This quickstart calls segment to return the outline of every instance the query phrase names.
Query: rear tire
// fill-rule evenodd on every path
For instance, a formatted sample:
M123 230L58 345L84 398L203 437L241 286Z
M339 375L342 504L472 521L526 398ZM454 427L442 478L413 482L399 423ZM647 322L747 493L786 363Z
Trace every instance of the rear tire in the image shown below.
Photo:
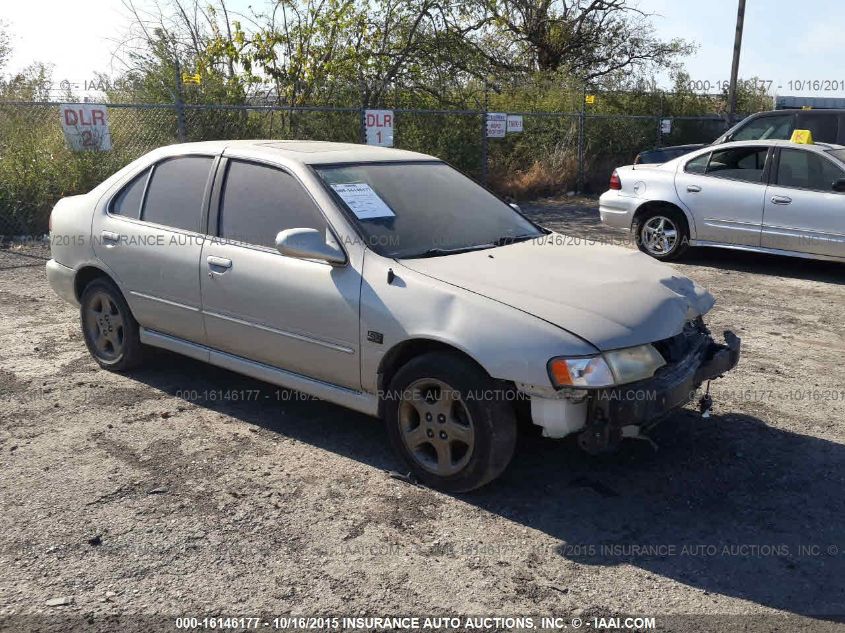
M111 280L102 277L90 281L83 291L80 300L80 316L83 335L87 347L93 358L103 369L120 372L139 366L144 358L144 350L139 338L139 327L121 293L117 287Z
M651 208L635 219L632 229L635 236L638 248L643 252L658 260L669 261L679 258L688 248L690 236L686 218L681 211L674 207L668 206Z
M394 450L420 481L431 487L453 493L465 492L481 487L496 478L506 469L513 455L517 437L517 421L512 403L507 401L505 388L469 360L455 353L431 352L413 359L399 369L391 381L384 408L386 429Z

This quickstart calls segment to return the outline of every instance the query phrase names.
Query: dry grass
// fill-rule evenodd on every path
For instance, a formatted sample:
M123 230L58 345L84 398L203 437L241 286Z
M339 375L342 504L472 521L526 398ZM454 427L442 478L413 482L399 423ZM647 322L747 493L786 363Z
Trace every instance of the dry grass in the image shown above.
M573 189L576 183L578 170L577 155L572 147L566 147L560 144L542 158L534 161L527 169L517 169L505 167L496 170L490 174L490 182L492 187L501 194L517 200L534 199L540 197L559 195Z

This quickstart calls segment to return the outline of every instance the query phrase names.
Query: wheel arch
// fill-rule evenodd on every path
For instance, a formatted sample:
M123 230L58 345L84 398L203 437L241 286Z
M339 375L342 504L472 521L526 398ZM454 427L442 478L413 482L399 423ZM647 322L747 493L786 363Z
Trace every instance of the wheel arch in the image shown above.
M431 352L443 352L454 353L471 362L481 370L490 375L486 368L467 352L450 343L432 338L416 337L401 341L390 348L380 361L377 370L379 394L383 394L387 389L393 377L400 368L416 357ZM384 399L379 395L378 413L380 417L383 415Z
M76 271L74 278L74 291L77 301L81 300L82 294L87 285L96 279L100 278L104 278L112 282L120 290L119 285L111 275L101 268L91 265L85 265Z
M631 227L632 231L640 218L648 212L653 210L664 209L671 209L680 213L685 220L687 225L687 229L691 239L695 238L695 225L692 216L683 208L677 204L664 200L656 199L646 201L639 206L633 214Z

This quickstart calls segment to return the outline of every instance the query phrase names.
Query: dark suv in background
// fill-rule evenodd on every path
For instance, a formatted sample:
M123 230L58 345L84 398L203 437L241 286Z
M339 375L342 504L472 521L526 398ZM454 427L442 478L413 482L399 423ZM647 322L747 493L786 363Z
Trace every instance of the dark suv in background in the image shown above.
M755 140L788 140L795 129L806 129L811 131L815 142L821 142L845 145L845 110L837 109L797 110L792 109L761 112L747 117L713 141L713 145L732 141ZM700 148L705 145L679 145L644 151L637 155L634 164L655 163L662 163Z

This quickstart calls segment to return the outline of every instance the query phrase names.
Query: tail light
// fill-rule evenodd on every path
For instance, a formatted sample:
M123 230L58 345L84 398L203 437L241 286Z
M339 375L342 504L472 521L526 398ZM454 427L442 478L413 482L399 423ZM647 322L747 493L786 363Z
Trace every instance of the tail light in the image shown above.
M614 170L611 176L609 186L610 190L621 190L622 186L621 181L618 174L616 170Z

